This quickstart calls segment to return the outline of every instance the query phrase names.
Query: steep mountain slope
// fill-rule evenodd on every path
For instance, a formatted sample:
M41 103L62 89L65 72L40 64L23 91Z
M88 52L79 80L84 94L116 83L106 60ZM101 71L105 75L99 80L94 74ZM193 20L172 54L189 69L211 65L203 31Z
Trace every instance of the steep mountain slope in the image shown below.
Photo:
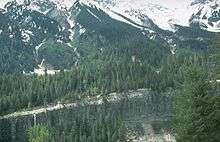
M104 10L111 15L111 13L118 13L132 20L140 25L151 27L151 21L153 21L156 25L165 30L175 31L175 25L187 26L191 26L197 24L202 28L211 31L218 32L220 29L219 25L220 5L220 0L206 0L200 1L196 0L181 0L183 1L176 0L156 0L152 1L144 0L139 0L135 1L129 0L95 0L89 3L95 5L100 8Z
M153 23L162 29L166 30L175 31L175 25L186 26L191 26L197 24L202 28L210 31L219 32L219 20L220 0L185 0L181 1L175 0L154 0L156 1L140 0L135 1L127 0L42 0L14 0L20 5L25 3L29 5L28 8L45 14L51 10L55 8L60 11L68 11L72 7L73 7L75 2L79 2L85 5L98 8L109 14L113 18L125 22L132 24L129 21L130 20L134 22L140 26L148 27L152 27ZM11 2L13 0L3 0L0 4L0 8L3 8L7 2ZM133 23L133 25L137 27L138 26Z
M0 35L1 53L1 70L4 70L5 72L9 72L17 70L20 71L28 71L32 70L38 63L38 54L39 46L44 41L48 39L61 40L66 42L70 40L69 39L70 32L66 31L63 27L64 23L62 20L58 20L52 17L54 14L58 13L57 10L53 11L49 11L51 16L47 16L47 15L31 9L29 3L24 3L20 4L15 2L9 2L5 7L0 13L0 28L1 32ZM54 6L46 3L45 5L48 10L48 6ZM44 6L44 2L41 6L42 7Z
M46 69L69 69L73 68L92 55L97 54L101 51L106 54L103 50L110 45L115 45L116 42L130 42L133 40L143 43L152 43L157 42L162 51L166 50L173 54L176 53L177 48L188 47L193 47L198 45L202 48L207 48L210 38L214 36L214 33L208 31L218 31L218 1L198 1L193 3L189 0L179 3L174 3L178 1L165 0L166 2L159 0L150 2L143 0L134 1L124 0L49 0L5 0L0 3L1 12L0 10L0 29L1 59L1 72L12 72L16 71L23 72L27 72L34 71L43 60ZM209 7L216 3L215 7ZM90 46L95 47L96 49L89 48Z
M79 2L75 2L69 9L57 1L43 0L45 1L37 0L32 1L11 1L7 3L1 11L1 19L0 27L1 31L0 36L0 41L2 46L1 62L2 64L0 68L2 72L8 72L8 73L16 71L22 72L23 71L27 72L32 71L36 68L38 68L37 64L40 64L44 60L44 65L48 69L68 69L72 68L78 64L81 55L83 55L81 59L86 58L85 55L92 54L93 50L87 53L88 49L84 50L79 43L84 43L87 41L94 42L91 44L96 44L100 47L116 41L114 40L129 38L133 36L141 37L141 40L147 40L140 30L127 23L121 22L110 17L104 12L94 7L89 6ZM9 55L12 58L8 58Z

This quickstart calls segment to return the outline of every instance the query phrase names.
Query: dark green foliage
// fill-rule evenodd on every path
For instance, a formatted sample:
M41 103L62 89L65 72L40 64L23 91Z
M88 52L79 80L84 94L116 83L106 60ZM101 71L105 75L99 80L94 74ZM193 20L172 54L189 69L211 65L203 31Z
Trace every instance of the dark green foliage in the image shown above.
M216 79L220 79L219 62L220 57L217 48L210 49L211 39L215 34L196 28L181 28L176 32L174 36L183 36L183 40L179 41L178 47L185 47L182 49L178 49L175 55L171 55L169 47L160 38L155 41L149 39L138 29L128 24L114 20L106 14L98 9L85 6L78 3L78 7L82 11L74 19L77 21L74 39L71 43L71 47L64 43L58 43L57 40L62 39L69 42L68 34L62 33L59 23L35 11L30 11L24 8L22 16L17 15L19 19L13 19L14 12L22 7L16 6L8 6L8 14L0 13L0 28L4 30L0 36L0 84L0 115L2 115L24 109L29 109L33 107L47 105L58 101L69 102L80 100L87 96L104 95L113 92L125 92L129 90L135 90L139 88L147 88L156 92L151 99L152 104L146 104L146 102L125 102L119 108L107 109L108 104L104 104L104 108L100 110L89 106L86 111L78 110L74 113L70 110L65 109L61 111L42 114L39 121L43 124L31 127L28 134L30 142L103 142L109 142L124 141L125 133L125 123L122 121L127 118L127 113L122 113L123 109L135 116L139 118L143 110L150 111L143 115L148 116L154 114L158 117L167 109L163 99L157 94L161 92L171 92L175 89L175 116L175 130L177 140L181 142L215 142L219 141L219 110L219 86L214 83ZM61 69L61 72L55 75L36 76L36 75L21 74L22 71L30 71L40 63L44 58L46 61L46 66L49 68ZM13 134L14 129L20 129L13 125L9 126L2 121L0 132L4 137L0 139L2 141L13 141L15 137L9 138L9 130ZM31 43L22 42L21 30L31 30L35 35L30 37ZM21 125L26 129L34 123L29 120ZM77 28L86 28L85 33L77 36ZM43 41L45 42L37 52L34 47ZM24 19L31 16L33 21L25 23ZM172 34L168 32L160 31L161 35ZM96 14L99 18L93 16L88 10ZM35 28L31 26L33 22L37 25ZM11 33L14 38L9 38ZM139 104L143 107L136 108ZM89 109L94 109L91 114ZM158 30L154 24L154 30ZM201 67L201 71L196 69ZM69 71L64 71L64 69L69 69ZM220 44L216 41L215 45ZM9 30L11 25L12 31Z
M47 39L51 39L56 40L61 38L65 41L64 36L66 36L63 31L60 31L61 27L57 21L43 14L33 10L29 10L26 6L22 6L14 2L9 2L7 5L7 11L3 10L0 11L0 30L1 28L0 37L0 73L10 74L15 72L18 73L32 71L37 65L37 59L36 54L35 47ZM68 57L67 58L68 60L72 60L72 58ZM67 51L63 48L63 52ZM44 56L48 56L45 53Z
M175 60L176 57L167 57L169 51L166 46L162 47L158 44L149 40L140 35L135 38L129 38L115 39L111 41L107 40L102 36L98 36L95 34L92 36L86 36L87 34L78 39L78 42L72 44L77 50L80 56L78 63L79 65L66 72L63 71L56 75L52 76L48 75L39 77L34 75L28 75L16 74L7 75L5 74L0 76L0 113L3 114L26 108L48 104L62 99L72 101L80 98L84 96L102 94L106 94L112 92L120 92L125 90L143 88L150 88L154 90L161 91L166 90L167 87L172 87L174 79L168 74L173 73L173 67L168 67L167 64L171 66ZM48 40L39 51L40 60L44 58L57 68L70 66L74 64L76 59L73 49L67 46L61 47L59 43L54 44L53 40ZM166 79L169 75L169 81ZM63 61L61 57L65 57Z
M212 83L210 83L208 78L208 74L201 70L195 69L197 70L190 69L187 73L184 83L176 97L176 103L175 107L176 111L176 122L175 129L177 133L177 141L184 142L184 141L193 142L215 142L219 141L220 127L219 128L220 120L220 106L219 101L220 103L219 89L215 88Z
M29 142L49 142L50 140L50 134L48 128L44 126L39 125L35 125L37 126L34 126L28 130L28 132Z
M77 118L76 119L73 125L70 133L68 134L66 139L73 142L84 142L88 141L93 142L104 142L102 141L110 142L114 142L118 140L123 139L125 136L125 128L124 128L122 120L121 121L118 115L107 113L108 114L104 115L106 113L100 112L100 115L98 116L93 120L91 120L91 115L85 116L85 114Z
M75 64L78 59L76 52L74 51L76 47L71 47L66 44L67 43L61 43L53 41L55 40L49 39L41 46L38 52L38 64L40 64L43 59L45 60L46 64L48 63L48 65L46 65L48 68L53 68L58 70L71 69L72 66L73 68Z
M42 76L15 74L7 75L5 74L0 76L0 112L3 114L26 108L44 105L61 100L73 101L89 95L89 96L101 94L104 95L113 92L119 92L141 88L149 88L156 91L161 92L165 91L175 86L175 80L182 80L184 67L189 65L196 64L200 65L204 64L202 53L194 54L189 50L180 50L174 55L169 55L166 47L161 48L161 45L151 41L140 40L141 37L124 40L124 42L115 40L114 44L110 45L105 40L104 42L106 46L102 45L98 42L95 41L101 37L93 36L91 37L82 37L81 42L74 44L81 56L78 66L66 72L62 71L60 73L53 76L49 75ZM46 47L42 49L42 52L49 50L55 50L52 45L48 49ZM63 62L57 62L62 64Z
M178 81L174 103L175 103L175 120L174 126L176 137L178 142L215 142L220 141L219 137L220 133L220 114L220 94L219 83L215 80L219 79L219 71L218 73L220 63L218 59L219 57L219 37L212 41L212 46L206 50L205 55L201 54L203 58L194 60L193 64L188 64L184 69L182 81ZM208 40L211 41L211 39Z
M136 132L135 135L137 137L143 137L145 134L144 124L152 120L162 121L160 123L154 122L153 127L161 127L154 130L159 133L161 129L166 128L162 125L169 123L167 121L170 121L170 116L172 112L171 103L171 97L169 97L164 94L159 94L155 92L147 90L137 91L144 95L142 97L132 98L125 98L120 101L115 102L111 102L103 101L106 103L98 105L97 104L85 105L79 105L74 107L61 109L62 110L47 111L47 113L43 113L34 115L22 116L21 117L6 119L11 121L0 120L0 124L4 129L4 131L0 131L0 140L7 140L9 139L13 142L27 142L29 138L30 130L37 132L36 137L42 135L42 131L49 133L50 137L50 142L88 142L86 141L93 142L117 142L115 141L125 142L126 136L130 137L129 133L131 130ZM127 93L119 93L118 97L127 95ZM167 122L162 122L164 119Z

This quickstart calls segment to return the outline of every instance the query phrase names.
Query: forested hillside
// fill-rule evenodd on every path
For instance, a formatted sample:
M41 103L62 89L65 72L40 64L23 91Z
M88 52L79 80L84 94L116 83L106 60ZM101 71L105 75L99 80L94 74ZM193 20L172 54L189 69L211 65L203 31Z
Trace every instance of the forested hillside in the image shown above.
M166 142L218 142L220 133L220 34L207 31L200 27L186 27L175 25L175 32L167 31L161 29L151 21L151 25L140 25L122 15L115 13L116 18L97 7L81 3L77 0L70 9L63 8L48 0L35 2L42 10L33 10L30 1L24 1L30 4L19 4L15 1L8 3L4 9L0 10L0 142L115 142L136 141L141 142L145 141ZM35 70L41 70L41 74L36 73ZM55 69L56 73L47 73ZM118 16L124 20L117 20ZM36 113L37 109L41 111Z
M116 45L114 46L108 45L107 47L94 44L88 52L87 48L91 41L80 44L81 54L85 56L78 67L68 71L62 71L55 75L47 75L43 76L19 74L15 73L10 75L6 74L1 75L1 115L8 114L8 113L38 106L44 106L58 101L67 102L75 101L90 96L100 95L104 96L112 92L125 92L129 90L134 90L140 88L148 88L158 93L169 92L174 95L174 102L176 118L174 116L174 131L177 135L177 140L180 141L190 140L195 141L214 141L218 140L218 127L219 93L220 85L215 81L219 78L218 67L219 65L217 44L205 50L196 50L188 48L181 49L174 55L168 53L166 47L162 48L153 42L146 42L142 43L138 40ZM39 136L32 136L32 131L38 131L40 136L42 131L46 131L50 129L44 130L46 127L37 126L31 129L30 134L30 139L34 139ZM43 134L39 137L51 137L50 140L55 141L59 141L54 134ZM80 141L83 142L90 137L83 136ZM213 135L213 140L210 139L210 135ZM116 139L121 137L112 136ZM105 123L99 121L100 125ZM112 117L109 121L115 120ZM111 127L117 125L113 123ZM107 131L112 131L112 128ZM78 138L73 136L76 140ZM93 137L96 139L99 137Z
M210 52L207 54L205 54L207 58L206 65L200 66L195 67L195 66L188 67L186 70L183 81L179 86L177 90L174 103L175 109L174 126L174 130L177 134L176 139L180 142L188 141L189 142L200 142L198 141L207 142L215 142L220 140L218 136L219 136L220 132L219 124L220 112L219 114L220 106L220 93L219 72L219 68L220 62L218 58L220 57L219 46L219 35L214 40L213 38L212 46L210 46Z

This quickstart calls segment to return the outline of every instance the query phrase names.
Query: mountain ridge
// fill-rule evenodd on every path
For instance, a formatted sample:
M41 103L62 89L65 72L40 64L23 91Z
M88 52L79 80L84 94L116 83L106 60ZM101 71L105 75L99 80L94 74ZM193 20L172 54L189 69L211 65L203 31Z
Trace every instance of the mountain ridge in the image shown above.
M140 0L135 1L125 0L60 0L62 1L56 0L47 0L43 1L39 0L14 0L19 4L28 3L28 2L33 4L31 8L35 10L40 11L39 10L35 4L38 2L44 2L48 1L54 4L58 10L68 10L72 8L75 2L79 2L85 5L98 8L98 9L102 10L108 14L113 18L120 21L130 23L123 18L114 15L114 13L118 13L142 26L149 26L149 20L154 22L157 26L164 30L167 30L175 32L176 31L175 26L176 25L191 27L191 26L196 25L206 30L213 32L220 32L220 0L186 0L182 1L172 0L167 0L163 1L159 0L152 1ZM3 0L0 4L2 8L6 3L13 0Z
M162 29L149 18L143 15L142 18L145 18L145 24L139 23L131 17L128 17L119 11L119 12L112 11L115 9L105 9L108 7L101 7L101 4L114 5L114 1L101 1L75 0L60 1L50 0L30 0L20 1L14 0L14 1L7 3L0 13L0 18L2 18L0 25L0 40L3 47L7 49L1 48L5 52L9 49L14 50L16 54L13 58L17 58L15 68L19 68L20 71L29 72L40 66L43 60L46 69L58 70L75 68L81 58L82 59L93 52L93 48L89 48L82 52L81 42L85 43L90 42L97 45L98 50L103 50L103 45L114 44L115 40L124 39L125 41L138 38L140 41L149 42L158 42L162 51L164 46L169 50L171 54L175 54L178 48L199 45L203 48L207 48L208 41L215 33L210 32L194 25L194 27L191 27L175 25L176 32ZM8 62L8 58L4 57L2 63ZM70 3L67 8L65 2ZM16 61L12 61L13 65ZM6 54L11 54L10 52Z
M139 0L135 1L125 0L111 1L111 2L104 0L94 0L91 4L95 5L108 13L112 11L119 13L131 19L137 23L141 25L146 25L149 19L153 21L156 25L165 30L169 30L175 32L175 25L185 26L190 27L193 23L199 24L200 27L206 30L213 32L219 32L219 17L220 1L218 0L195 1L189 0L182 1L172 0L167 0L163 1L159 0L153 1ZM216 19L215 20L210 19Z

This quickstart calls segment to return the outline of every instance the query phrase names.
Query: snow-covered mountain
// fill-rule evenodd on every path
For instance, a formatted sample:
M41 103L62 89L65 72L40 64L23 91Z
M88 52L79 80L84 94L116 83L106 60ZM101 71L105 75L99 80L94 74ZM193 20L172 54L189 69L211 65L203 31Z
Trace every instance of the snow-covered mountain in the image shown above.
M21 70L29 71L36 67L44 60L46 65L52 67L52 69L71 68L76 65L80 59L80 52L76 46L81 41L85 42L94 40L94 44L99 48L104 42L110 44L116 40L123 39L138 38L145 42L154 42L158 43L162 46L166 46L173 55L178 47L189 47L197 45L201 48L207 48L206 40L211 38L215 32L220 31L220 11L219 0L211 1L206 0L200 1L192 1L188 0L176 2L178 0L156 0L152 1L146 0L61 0L0 0L0 45L7 49L13 47L16 52L9 64L16 62L16 66L7 68L15 68ZM188 42L187 40L194 40L192 45L192 41ZM2 48L1 51L8 51ZM7 58L3 59L8 62ZM98 49L101 51L104 49Z
M100 8L111 15L111 13L117 13L126 17L130 19L136 23L140 25L149 26L149 20L151 20L159 27L165 30L175 31L175 25L188 26L188 27L197 24L202 28L214 32L220 32L220 0L134 0L93 0L95 1L90 0L90 4L96 6Z
M164 30L175 31L175 25L186 26L186 27L195 26L195 25L200 27L203 29L214 32L220 32L220 0L159 0L100 0L78 0L83 4L101 9L112 17L120 21L132 24L135 26L139 25L150 28L152 25L151 21L160 28ZM19 4L26 3L30 2L30 9L37 10L45 13L49 11L42 11L42 7L39 6L39 3L42 3L48 1L54 4L58 10L69 10L74 4L77 0L15 0ZM13 0L1 0L0 7L3 8L7 2L11 1ZM135 25L128 20L136 23Z

